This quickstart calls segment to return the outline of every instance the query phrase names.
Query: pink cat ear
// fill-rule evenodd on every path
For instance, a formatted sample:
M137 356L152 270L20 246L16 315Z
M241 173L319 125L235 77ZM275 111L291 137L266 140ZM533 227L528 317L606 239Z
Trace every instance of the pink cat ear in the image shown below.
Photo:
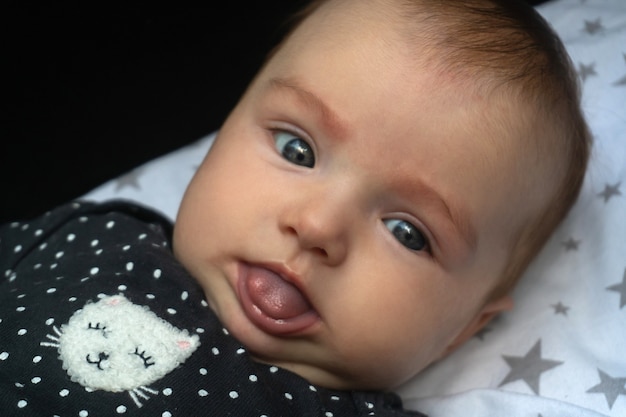
M113 298L106 302L106 305L113 306L114 306L118 305L121 301L121 299L117 298Z
M177 341L177 344L181 350L185 350L189 348L191 345L192 344L188 341Z

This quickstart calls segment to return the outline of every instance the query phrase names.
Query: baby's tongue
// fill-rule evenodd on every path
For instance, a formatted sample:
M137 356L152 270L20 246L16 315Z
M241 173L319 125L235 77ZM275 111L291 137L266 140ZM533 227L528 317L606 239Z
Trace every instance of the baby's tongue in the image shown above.
M293 285L274 273L265 269L252 267L249 272L246 283L247 291L253 303L268 316L274 319L288 319L305 313L312 308L301 292Z

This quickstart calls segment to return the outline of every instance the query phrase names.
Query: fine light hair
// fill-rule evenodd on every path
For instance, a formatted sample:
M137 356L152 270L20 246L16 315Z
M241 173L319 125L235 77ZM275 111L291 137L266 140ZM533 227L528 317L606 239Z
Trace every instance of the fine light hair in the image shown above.
M498 284L489 295L487 301L496 299L510 292L533 259L567 214L577 199L583 182L591 150L592 139L581 109L579 81L570 59L560 39L541 15L531 6L520 0L381 0L394 8L402 23L399 29L409 41L418 42L423 51L425 45L438 59L439 70L465 77L475 82L483 92L497 94L520 102L527 113L518 117L524 125L521 129L526 135L523 146L535 148L542 158L547 158L555 166L554 177L559 179L554 192L537 215L525 223L512 239L509 258ZM328 0L314 0L292 17L285 41L297 26ZM534 175L532 167L528 166L528 175Z

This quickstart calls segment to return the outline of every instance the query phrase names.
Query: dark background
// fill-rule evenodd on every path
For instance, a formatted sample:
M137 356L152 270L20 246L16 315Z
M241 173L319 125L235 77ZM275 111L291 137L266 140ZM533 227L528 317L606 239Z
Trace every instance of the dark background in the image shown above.
M3 7L1 42L3 120L0 134L0 222L34 217L55 206L78 196L142 163L194 141L218 128L260 66L266 54L284 32L284 22L305 0L265 0L267 1L209 2L200 7L127 7L115 10L88 1L84 7L59 4L42 5L10 2Z

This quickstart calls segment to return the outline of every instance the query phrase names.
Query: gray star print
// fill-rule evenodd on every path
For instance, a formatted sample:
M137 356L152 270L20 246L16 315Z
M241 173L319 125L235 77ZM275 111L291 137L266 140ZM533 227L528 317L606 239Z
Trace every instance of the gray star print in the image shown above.
M626 269L625 269L623 277L622 282L608 287L606 289L610 291L614 291L620 294L620 309L624 307L626 304Z
M614 185L605 184L605 188L602 192L598 193L598 196L600 196L604 198L605 204L612 197L617 195L621 195L619 188L621 184L621 182L619 182Z
M501 386L513 381L522 380L528 385L535 394L539 395L540 391L539 382L541 374L563 363L562 361L547 360L541 358L541 342L540 338L524 357L517 357L502 355L503 359L507 362L511 369L499 386Z
M603 28L600 18L595 19L597 20L591 21L585 20L584 22L585 26L584 31L592 35L602 30Z
M484 336L488 333L492 331L492 329L488 327L484 327L478 331L474 336L475 337L481 340L481 341L484 340Z
M567 311L568 311L570 307L563 305L560 301L556 304L551 305L554 309L555 314L561 314L565 316L567 316Z
M618 86L622 85L626 85L626 75L623 76L623 77L613 83L614 85ZM625 54L623 54L624 59L626 62L626 52Z
M132 187L138 190L142 189L141 188L138 181L139 176L143 173L143 169L137 168L117 178L116 183L115 191L118 191L126 187Z
M616 400L619 395L626 395L626 378L611 377L611 376L599 369L598 370L601 382L588 390L587 393L600 393L604 394L610 410L612 408Z
M576 240L571 237L569 239L563 242L562 243L566 251L570 251L572 250L577 251L579 245L581 241L580 240Z
M582 63L579 63L579 67L578 72L583 82L588 78L586 77L598 75L597 74L595 70L595 64L593 61L592 63L587 65Z

